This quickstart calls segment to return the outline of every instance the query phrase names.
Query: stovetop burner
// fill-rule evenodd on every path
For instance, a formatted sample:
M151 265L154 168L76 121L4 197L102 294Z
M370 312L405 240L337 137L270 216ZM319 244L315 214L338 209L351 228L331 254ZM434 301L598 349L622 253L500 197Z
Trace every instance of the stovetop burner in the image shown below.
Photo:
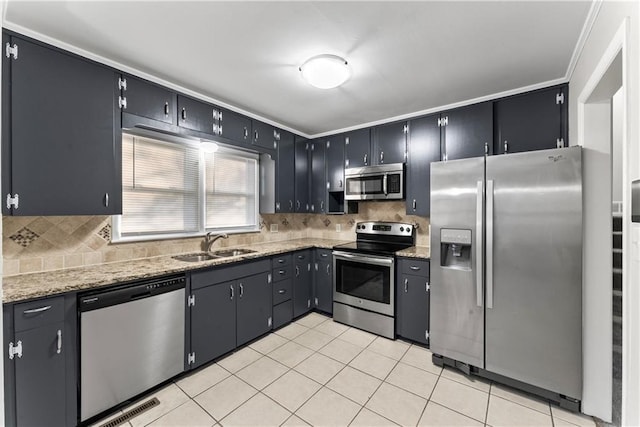
M356 224L357 241L334 246L334 249L349 252L354 252L370 254L392 255L396 252L415 245L415 230L416 226L412 224L391 222L361 222Z

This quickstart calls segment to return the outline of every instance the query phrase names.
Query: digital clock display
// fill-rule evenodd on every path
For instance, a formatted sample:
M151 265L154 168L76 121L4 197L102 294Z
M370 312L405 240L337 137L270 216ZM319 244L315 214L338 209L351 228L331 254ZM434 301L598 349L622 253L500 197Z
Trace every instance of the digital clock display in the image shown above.
M391 225L387 225L375 224L377 225L373 225L373 230L376 231L391 231L392 228Z

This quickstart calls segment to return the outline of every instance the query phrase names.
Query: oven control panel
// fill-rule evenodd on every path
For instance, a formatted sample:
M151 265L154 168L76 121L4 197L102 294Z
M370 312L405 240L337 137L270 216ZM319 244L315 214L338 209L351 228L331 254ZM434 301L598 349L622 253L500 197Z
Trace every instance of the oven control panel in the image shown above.
M369 222L360 222L356 224L356 233L361 234L383 235L396 236L411 236L415 230L415 225L406 223L386 222L375 222L371 221Z

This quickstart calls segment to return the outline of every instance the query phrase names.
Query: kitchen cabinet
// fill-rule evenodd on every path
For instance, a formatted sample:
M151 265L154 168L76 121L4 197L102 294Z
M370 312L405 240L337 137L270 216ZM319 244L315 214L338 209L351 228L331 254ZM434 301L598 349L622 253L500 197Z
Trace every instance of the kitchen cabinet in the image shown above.
M5 353L5 425L16 425L35 426L39 425L56 426L75 425L77 415L76 398L76 375L75 298L59 296L23 303L4 305L4 334L5 344L9 354Z
M489 147L487 154L492 154L493 128L493 102L484 102L448 111L440 114L436 121L441 126L442 156L443 160L451 160L474 157L485 156L485 146Z
M293 258L294 266L293 291L293 316L297 317L311 310L311 303L313 282L312 263L312 250L295 251Z
M344 166L345 162L344 153L344 138L339 136L334 136L326 140L326 150L325 154L326 168L326 176L328 184L328 192L344 192Z
M6 34L2 35L4 44L14 47L19 53L19 57L3 55L2 160L2 190L7 199L2 201L3 214L26 216L53 215L109 215L122 213L121 151L120 144L119 74L108 68L37 42Z
M220 135L224 138L240 144L240 146L250 146L252 142L252 127L251 119L236 112L228 110L221 110L220 125Z
M397 295L396 334L402 337L427 345L429 344L428 334L429 330L429 297L430 293L429 274L429 261L411 258L398 258L398 270L396 291Z
M295 177L294 181L295 191L295 213L309 212L310 208L309 203L309 178L310 172L309 168L310 160L310 144L306 139L296 136L294 145L295 157Z
M294 142L294 135L286 131L280 131L280 139L277 144L276 177L276 202L275 211L278 213L293 213L295 210L295 181L296 175L295 162L296 156Z
M272 298L271 273L260 273L260 274L249 276L238 280L237 287L238 292L237 309L237 346L240 346L270 331L272 327Z
M494 142L494 153L501 154L546 149L550 149L568 146L567 131L567 111L568 87L563 85L514 96L496 101L494 105L494 111L496 127L496 138Z
M293 304L292 300L293 294L293 254L285 254L272 258L273 295L273 328L276 329L290 322L293 317Z
M406 201L406 213L412 215L429 216L430 210L430 163L440 161L440 128L437 124L438 115L432 115L409 121L409 130L408 156L406 170L406 185L405 189Z
M268 150L274 150L277 148L277 144L279 132L274 126L268 124L257 120L252 120L252 124L253 138L252 144L256 147L262 148Z
M333 311L333 274L332 251L328 249L316 249L314 256L315 277L314 278L314 304L315 308L331 315Z
M220 122L222 115L220 108L210 104L191 98L179 94L177 99L178 113L178 125L183 128L213 135L220 136L221 132Z
M122 75L122 81L119 86L121 87L123 97L126 101L126 107L123 108L123 112L173 125L177 125L177 94L174 92L153 83L128 75Z
M352 168L366 166L373 164L371 161L371 132L370 128L366 128L348 132L344 134L345 152L345 164L346 168Z
M406 121L377 126L373 131L373 153L372 164L376 164L380 165L385 164L404 163L406 158L406 139L408 131L408 126Z
M325 152L326 150L326 143L322 140L315 140L310 143L310 149L311 153L310 158L311 167L310 180L310 211L313 213L326 213L327 197L326 172Z

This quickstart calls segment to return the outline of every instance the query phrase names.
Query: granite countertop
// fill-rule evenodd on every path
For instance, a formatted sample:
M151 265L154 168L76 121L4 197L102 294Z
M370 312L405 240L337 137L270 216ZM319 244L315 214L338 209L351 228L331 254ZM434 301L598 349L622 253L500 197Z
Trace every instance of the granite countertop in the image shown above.
M303 249L314 248L332 249L335 245L345 243L345 241L326 239L305 238L301 239L263 243L244 246L241 247L257 251L253 253L198 262L186 262L173 259L172 256L162 256L69 269L3 277L3 303L9 303L77 291L93 289L118 283L144 279L164 275L208 268L240 261L260 258ZM396 253L399 257L429 258L429 251L427 247L413 247Z

